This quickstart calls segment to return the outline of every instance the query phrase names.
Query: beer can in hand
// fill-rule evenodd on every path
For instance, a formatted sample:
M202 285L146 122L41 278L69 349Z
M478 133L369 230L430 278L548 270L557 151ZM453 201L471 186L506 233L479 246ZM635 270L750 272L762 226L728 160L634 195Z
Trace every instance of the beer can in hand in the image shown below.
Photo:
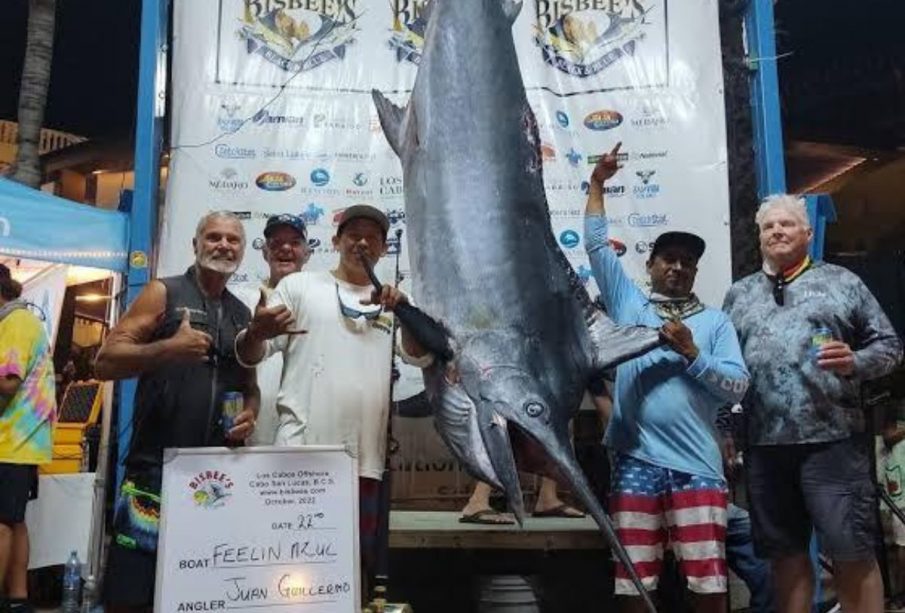
M226 392L223 397L221 422L224 432L227 433L234 427L236 418L242 411L244 407L244 398L242 392Z
M811 352L814 359L817 359L822 346L834 340L833 331L826 327L819 327L813 332L811 339Z

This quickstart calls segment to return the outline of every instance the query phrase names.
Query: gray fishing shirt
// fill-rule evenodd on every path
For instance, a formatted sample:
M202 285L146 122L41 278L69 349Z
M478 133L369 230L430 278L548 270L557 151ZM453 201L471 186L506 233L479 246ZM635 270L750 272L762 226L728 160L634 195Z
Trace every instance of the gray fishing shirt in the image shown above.
M893 370L902 358L902 345L889 320L874 297L859 278L845 268L817 261L784 288L784 306L779 306L774 298L772 279L763 272L757 272L733 284L727 294L723 307L736 328L745 361L751 375L751 382L743 404L748 418L748 443L754 445L797 444L827 442L844 439L865 428L859 400L859 382L882 376ZM855 353L855 371L849 378L817 367L813 338L820 328L831 330L834 340L846 341Z

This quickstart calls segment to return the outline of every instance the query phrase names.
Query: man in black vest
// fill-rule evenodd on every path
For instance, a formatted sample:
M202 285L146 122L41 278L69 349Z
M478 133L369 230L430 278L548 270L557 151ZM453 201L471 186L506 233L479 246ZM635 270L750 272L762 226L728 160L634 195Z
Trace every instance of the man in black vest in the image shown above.
M213 212L200 219L193 242L196 263L183 275L150 281L108 337L97 356L96 371L99 379L139 378L124 482L118 497L104 593L107 611L150 611L154 590L162 451L168 447L195 447L241 444L253 431L260 399L254 369L243 368L236 360L234 345L236 335L250 321L250 312L226 287L228 279L237 269L244 254L245 238L242 222L230 212ZM229 430L223 429L223 397L232 391L242 394L244 405Z

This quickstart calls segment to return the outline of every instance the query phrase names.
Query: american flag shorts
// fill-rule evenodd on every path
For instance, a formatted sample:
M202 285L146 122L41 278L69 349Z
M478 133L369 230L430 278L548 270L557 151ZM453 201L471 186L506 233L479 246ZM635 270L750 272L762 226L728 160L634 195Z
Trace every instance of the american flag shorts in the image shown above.
M671 547L692 592L704 594L727 592L727 568L725 556L728 492L726 484L722 479L709 478L660 467L623 454L617 454L613 467L610 504L610 510L619 540L625 547L645 588L649 591L657 589L665 547ZM615 593L621 595L638 595L623 565L616 560Z

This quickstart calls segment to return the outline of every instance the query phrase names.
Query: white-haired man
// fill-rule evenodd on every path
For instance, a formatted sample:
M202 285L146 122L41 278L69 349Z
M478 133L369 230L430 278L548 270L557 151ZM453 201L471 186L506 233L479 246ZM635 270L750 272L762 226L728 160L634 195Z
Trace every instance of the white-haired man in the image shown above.
M97 357L96 370L101 379L122 379L139 376L133 422L124 427L131 428L131 442L125 462L125 477L116 506L113 541L109 555L104 600L108 611L147 611L152 605L155 581L157 527L155 519L159 516L162 452L166 447L200 447L242 442L253 431L259 400L254 368L244 368L236 359L234 345L236 336L251 320L250 310L226 288L227 281L241 263L246 242L241 221L230 212L213 212L200 219L193 242L196 262L183 275L153 280L145 287L106 340ZM229 425L223 418L223 403L228 393L241 393L244 408Z
M875 559L876 503L870 472L869 452L859 405L859 382L891 372L902 359L902 345L878 303L858 277L844 268L809 259L808 251L813 234L803 199L788 195L767 197L756 214L764 269L736 282L729 290L723 307L736 327L752 380L746 399L748 451L746 459L755 544L760 557L771 559L780 612L810 611L813 588L812 570L807 554L812 528L817 532L821 547L833 557L836 589L843 610L870 613L883 611L882 579Z

